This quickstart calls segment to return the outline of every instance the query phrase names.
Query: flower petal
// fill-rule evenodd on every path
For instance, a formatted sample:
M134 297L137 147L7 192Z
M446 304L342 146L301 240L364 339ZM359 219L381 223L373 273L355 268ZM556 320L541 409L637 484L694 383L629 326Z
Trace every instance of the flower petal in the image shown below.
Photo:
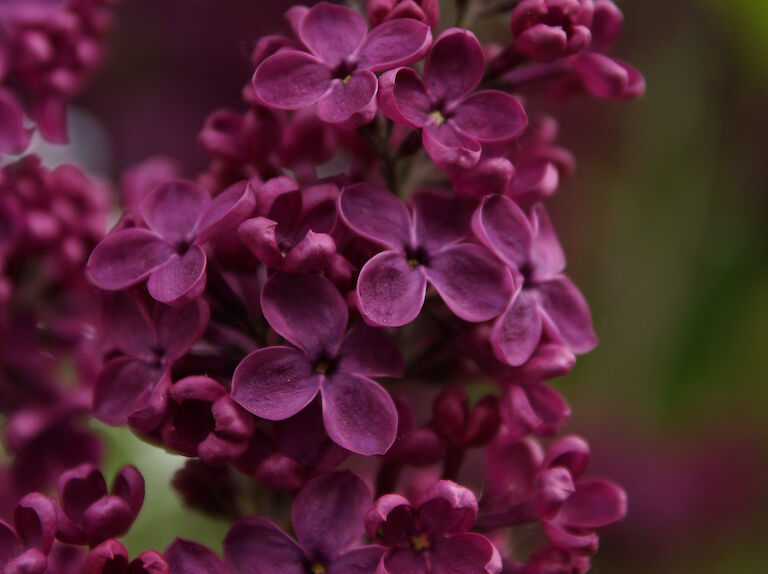
M440 480L430 489L421 501L417 511L420 523L428 534L433 534L437 537L447 534L456 534L466 532L474 525L478 514L478 503L475 494L467 488L448 480Z
M133 465L128 465L120 469L113 482L112 489L112 494L125 500L136 516L140 511L143 504L145 493L145 484L144 479L140 472Z
M18 503L14 511L14 523L19 539L25 548L37 548L46 554L50 552L57 530L56 508L51 499L39 493L30 493L22 498Z
M478 163L482 151L479 141L455 129L451 121L446 122L439 126L433 121L427 124L422 133L422 140L424 147L428 154L437 165L446 169L470 169Z
M309 54L292 50L283 50L264 60L256 70L252 82L255 93L259 101L268 108L286 110L301 109L316 103L329 89L332 81L332 72L321 60Z
M432 571L444 574L466 574L470 573L485 574L500 574L502 567L501 558L497 550L488 539L478 533L464 533L435 540L430 554Z
M510 302L506 309L494 324L490 338L494 353L498 359L512 366L519 366L523 364L532 356L540 341L543 327L540 311L536 301L536 297L528 290L522 290Z
M211 550L198 543L181 539L176 539L165 551L163 556L170 568L170 574L228 574L220 560Z
M20 105L14 96L7 90L0 88L0 154L11 153L20 153L28 147L32 136L33 130L24 127L23 115L23 111Z
M613 58L594 52L588 52L579 55L573 60L573 65L587 91L596 97L611 100L624 101L641 97L645 92L646 86L644 78L635 68L619 59Z
M398 377L402 375L404 367L402 356L398 347L387 333L382 329L377 329L369 326L364 323L359 323L348 332L345 337L339 352L339 363L336 368L342 372L352 373L369 377Z
M204 290L206 283L206 254L200 246L195 244L183 255L173 254L165 265L153 271L147 283L147 287L150 294L157 301L170 305L178 305L200 296Z
M166 263L174 253L172 246L164 241L156 234L147 230L135 228L113 232L98 244L91 254L86 269L89 280L99 288L112 291L124 289L138 283L148 277L152 272Z
M270 278L264 286L261 297L262 309L265 317L273 329L286 339L304 351L314 359L323 352L333 355L337 352L347 326L348 308L342 297L334 285L326 278L314 275L278 273Z
M240 238L261 263L272 269L282 269L284 260L282 253L278 245L276 235L277 222L263 217L257 217L244 221L238 228L238 233Z
M148 399L153 387L160 378L160 373L144 361L124 357L111 360L102 369L96 381L93 397L92 413L97 419L114 426L119 426L126 423L128 415Z
M362 183L349 186L344 188L339 198L338 205L340 215L345 224L362 237L395 250L402 250L411 243L411 218L405 205L393 194L381 186L369 183Z
M378 546L369 545L354 549L339 556L332 560L327 567L327 574L370 574L375 571L378 564L383 553L384 549Z
M419 192L413 198L413 216L416 239L416 244L430 252L435 251L447 245L465 238L471 234L470 223L470 212L463 203L454 196L435 192Z
M533 237L533 233L527 217L514 201L502 195L486 196L475 212L472 221L472 228L479 240L499 257L508 265L519 270L529 260Z
M395 122L417 128L424 126L430 119L430 113L432 105L422 80L414 70L408 67L390 71L382 75L379 80L379 107L386 116Z
M544 457L544 453L539 443L531 438L519 440L516 435L503 429L489 447L486 454L486 466L489 483L489 492L493 500L499 500L511 506L518 504L528 499L532 492L536 475L540 470Z
M425 573L429 571L423 554L417 554L410 546L404 545L403 546L391 548L386 551L382 560L382 568L376 570L376 574L382 574Z
M359 274L356 291L359 309L367 322L374 326L398 327L407 324L416 318L421 310L425 299L427 279L424 266L411 269L404 254L391 251L386 251L375 256L366 263Z
M197 242L199 243L218 233L235 229L239 224L252 214L256 205L256 200L251 187L245 180L232 185L220 193L212 200L202 214Z
M107 485L101 472L92 464L84 464L64 472L59 478L59 497L61 508L73 522L79 523L89 507L107 493Z
M510 187L512 181L516 174L515 166L506 158L488 158L480 161L475 167L468 170L451 173L451 177L454 187L459 195L470 198L481 199L488 195L505 194Z
M546 280L559 273L565 268L566 262L564 253L548 214L542 205L538 204L532 209L532 226L534 234L534 238L531 250L531 263L533 267L533 280L538 281Z
M233 574L306 574L305 564L307 560L301 547L274 524L261 517L249 517L236 522L229 531L223 543L225 563Z
M108 495L102 497L89 506L82 517L82 529L87 541L91 545L99 544L109 538L121 536L128 531L136 516L126 501L116 496Z
M378 73L402 66L406 66L422 58L426 53L431 43L432 38L430 28L417 20L405 18L388 21L375 28L367 35L358 52L358 66L362 69L367 69Z
M532 433L538 436L550 436L556 434L567 421L571 413L570 407L562 396L556 390L545 384L536 383L525 385L509 385L500 402L500 413L502 420L509 431L519 437Z
M142 201L140 206L142 215L149 228L171 243L190 240L192 235L196 231L203 212L208 206L211 200L209 193L202 187L195 183L182 180L176 180L158 186Z
M101 303L102 332L115 347L127 355L148 360L152 358L156 341L154 325L145 308L132 292L123 291L121 292L111 292L102 294Z
M368 30L365 20L358 12L349 8L325 2L321 2L306 13L298 24L297 34L306 47L329 66L334 67L339 64L356 50L363 40Z
M627 497L625 491L613 482L601 479L580 480L576 486L576 492L564 502L555 520L558 524L570 529L593 529L603 527L623 519L627 511Z
M393 443L396 435L398 415L393 401L388 392L375 382L365 377L344 373L335 373L321 388L324 424L329 436L336 444L353 452L367 456L385 453Z
M285 260L285 270L289 272L299 272L303 271L310 272L321 271L327 267L336 251L336 245L331 236L325 233L319 233L309 230L301 241L290 250Z
M210 314L209 305L203 299L198 299L180 307L156 306L153 319L157 335L158 346L163 350L165 361L173 361L183 356L202 335L207 325Z
M321 383L322 377L314 372L311 364L303 353L290 347L269 347L252 352L239 364L233 375L231 396L235 401L252 414L270 420L282 420L290 417L305 408L315 396Z
M506 306L513 291L513 282L508 270L484 248L477 245L463 244L450 246L444 249L431 259L426 267L427 278L436 289L448 307L458 316L466 321L480 322L495 318Z
M363 521L366 513L373 503L371 489L361 478L349 471L341 471L323 475L308 482L294 499L291 513L292 521L297 538L309 556L335 556L360 538L364 530Z
M375 116L377 108L376 101L378 82L375 74L367 70L358 70L343 80L334 80L331 84L330 90L321 97L317 105L317 117L324 122L348 129L354 129L371 122Z
M521 103L514 97L501 91L490 90L475 93L463 101L452 114L451 120L461 130L483 143L504 143L520 136L527 126L527 116Z
M434 44L426 60L424 76L428 91L433 101L451 102L460 100L473 91L479 84L482 79L485 68L485 59L481 45L473 33L467 30L455 28L444 31Z
M576 286L566 277L562 275L537 285L537 291L541 306L552 321L557 331L557 334L574 353L585 353L593 349L598 343L597 338L593 330L591 313L588 304Z

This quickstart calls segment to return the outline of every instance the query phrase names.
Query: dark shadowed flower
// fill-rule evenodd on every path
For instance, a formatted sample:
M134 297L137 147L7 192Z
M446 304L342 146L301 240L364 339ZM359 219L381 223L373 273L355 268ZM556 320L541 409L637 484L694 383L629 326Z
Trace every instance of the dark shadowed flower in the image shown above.
M170 574L170 568L161 554L154 550L147 550L131 561L127 551L121 543L114 539L108 539L91 550L86 559L83 568L83 574Z
M420 193L413 199L413 216L397 197L375 184L363 183L344 188L339 200L339 212L344 222L358 235L383 246L387 249L370 259L361 269L357 284L357 297L360 310L368 323L379 326L402 326L414 320L423 306L428 282L433 285L449 308L458 316L466 321L479 322L491 319L501 312L512 292L513 282L507 270L482 246L462 242L468 235L468 219L460 203L455 199L433 193Z
M399 351L385 333L359 323L347 333L348 309L342 297L330 281L322 277L310 275L277 273L265 284L261 299L264 316L275 331L296 347L270 347L253 352L240 363L233 376L232 397L248 411L262 418L276 421L289 418L306 407L319 392L321 396L325 428L334 442L351 451L366 455L383 454L393 444L397 423L396 409L388 392L369 378L377 376L400 376L403 367Z
M497 550L489 540L480 534L469 532L476 520L478 509L476 497L471 491L450 481L441 480L415 505L400 495L390 494L380 497L365 518L366 530L374 540L387 548L376 573L381 574L449 574L459 572L469 574L497 574L501 572L501 559Z
M380 107L389 118L399 123L421 129L424 148L437 165L446 168L471 168L479 161L483 145L506 143L521 135L527 124L527 117L520 102L505 92L490 90L474 92L484 76L485 62L482 47L476 37L468 30L450 29L443 33L433 45L427 57L423 79L411 68L402 68L388 72L381 78Z
M13 516L13 527L0 519L0 572L11 574L42 574L47 568L47 555L51 551L56 533L56 507L51 500L39 493L32 493L21 499L15 509Z
M383 550L376 546L357 546L364 530L363 519L372 502L371 491L364 481L348 470L324 475L309 481L294 500L291 518L298 543L269 521L260 517L244 518L231 528L224 542L225 562L234 574L270 574L278 572L284 574L373 574Z
M423 57L431 42L431 33L428 26L411 18L398 19L387 22L369 32L365 20L358 12L345 7L322 2L308 10L294 11L294 31L307 51L282 50L263 61L256 70L253 79L255 94L262 104L274 109L299 109L317 104L317 116L325 122L353 129L369 122L375 117L378 86L376 74L401 66L408 65Z

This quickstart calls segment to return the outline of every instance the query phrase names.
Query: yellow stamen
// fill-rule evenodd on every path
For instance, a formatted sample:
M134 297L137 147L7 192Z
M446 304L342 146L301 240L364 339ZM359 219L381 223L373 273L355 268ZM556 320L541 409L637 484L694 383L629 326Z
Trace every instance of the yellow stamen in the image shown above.
M419 535L415 535L411 537L410 541L413 548L418 554L430 548L430 543L428 538L425 533Z
M418 259L414 258L409 258L407 262L408 262L409 268L414 269L420 265L420 263Z
M319 563L320 562L315 562L310 566L310 570L311 574L326 574L327 571L323 564Z
M348 75L342 80L345 85L349 83L351 79L351 75Z
M445 118L441 112L437 110L433 110L429 115L436 119L437 125L440 126L445 122Z
M320 361L315 366L315 372L319 374L326 374L328 370L328 364L324 362Z

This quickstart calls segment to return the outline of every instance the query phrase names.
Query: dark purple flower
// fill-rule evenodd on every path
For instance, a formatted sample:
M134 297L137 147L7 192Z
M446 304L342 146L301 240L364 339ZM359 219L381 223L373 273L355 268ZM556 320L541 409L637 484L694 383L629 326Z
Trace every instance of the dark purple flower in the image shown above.
M39 493L31 493L20 500L14 511L14 527L0 520L0 572L11 574L41 574L46 571L48 554L51 550L56 532L56 508L51 500Z
M399 18L410 18L422 21L433 28L437 25L440 17L440 11L439 0L368 0L366 6L366 10L368 18L372 26L378 26L386 21Z
M378 86L376 74L415 62L423 57L431 42L431 33L428 26L410 18L391 20L368 32L366 22L360 14L349 8L322 2L308 10L295 11L294 27L297 37L308 51L281 50L261 63L252 78L255 93L260 102L270 108L293 110L317 104L317 115L322 121L348 128L354 128L370 122L375 117Z
M324 475L309 482L293 501L292 522L298 543L269 521L260 517L244 518L231 528L224 542L225 561L234 574L270 574L278 572L282 574L366 574L374 572L383 550L375 546L355 547L364 531L363 519L372 502L371 491L364 481L348 470Z
M433 45L427 57L423 80L411 68L402 68L388 72L381 79L380 105L384 113L393 121L421 129L424 149L440 167L468 169L478 163L484 145L506 143L521 135L527 124L527 117L520 102L505 92L489 90L473 93L482 79L485 68L484 52L477 38L468 30L450 29L443 33Z
M501 559L498 552L491 542L482 535L469 532L476 520L478 509L476 497L471 491L450 481L441 480L415 505L400 495L391 494L380 497L365 518L366 529L372 538L387 549L376 572L380 574L448 574L452 572L487 574L497 574L501 572Z
M433 285L449 308L462 319L473 322L486 321L498 315L506 304L513 288L512 278L504 267L482 246L462 242L468 235L468 219L460 203L453 198L432 193L421 193L413 198L413 216L397 197L375 184L363 183L344 188L339 200L339 212L345 223L359 235L383 246L387 249L370 259L361 269L357 284L357 296L360 312L370 324L381 326L402 326L414 320L423 306L428 281Z
M238 228L240 238L267 268L289 272L320 271L327 267L336 250L335 242L329 234L336 223L336 200L339 189L333 184L319 184L302 190L293 179L283 176L266 182L257 190L258 204L270 203L265 215L246 220Z
M96 286L109 291L122 290L146 280L149 293L158 301L168 304L179 305L197 297L203 292L206 282L206 255L202 246L212 235L233 229L253 212L256 203L251 189L244 181L232 186L212 200L206 190L194 183L178 180L159 186L141 202L141 216L149 229L137 228L123 229L111 233L94 250L88 262L87 271L88 277Z
M491 335L494 351L500 360L514 366L521 365L529 359L538 345L545 325L555 337L560 339L574 353L585 353L597 346L597 339L593 331L590 311L584 298L575 286L562 272L565 266L565 257L543 206L537 206L532 213L532 223L512 200L503 196L491 196L484 199L474 214L472 225L478 238L523 279L522 288L511 300L507 308L497 321Z
M240 363L233 376L232 397L248 411L262 418L281 421L306 408L319 392L322 398L323 416L326 430L334 442L351 451L366 455L383 454L393 444L397 423L396 410L389 393L368 377L383 376L399 376L403 369L399 351L383 332L359 323L347 333L348 310L344 300L330 281L320 276L277 273L265 284L261 299L264 316L275 331L296 347L270 347L253 352Z
M62 474L59 480L59 505L56 509L58 526L57 538L66 543L95 546L106 540L126 533L136 518L142 506L144 498L144 478L134 466L124 466L116 475L109 493L103 474L93 465L85 464Z
M121 543L114 539L108 539L91 550L86 559L83 568L83 574L170 574L170 568L160 553L154 550L147 550L131 561L127 551Z
M220 560L213 551L198 543L181 539L177 539L164 551L163 556L170 569L170 574L229 574Z
M120 425L129 422L138 430L145 432L152 430L160 423L167 407L167 394L170 383L170 367L178 359L183 356L202 334L208 322L209 310L207 303L199 299L180 307L170 307L157 303L152 306L143 305L136 297L126 293L104 295L102 309L104 329L108 339L123 355L111 359L104 366L98 377L94 391L92 411L97 418L111 425Z
M523 0L515 8L512 14L510 26L517 50L535 60L548 62L582 50L590 44L592 36L590 28L592 24L594 9L593 0Z

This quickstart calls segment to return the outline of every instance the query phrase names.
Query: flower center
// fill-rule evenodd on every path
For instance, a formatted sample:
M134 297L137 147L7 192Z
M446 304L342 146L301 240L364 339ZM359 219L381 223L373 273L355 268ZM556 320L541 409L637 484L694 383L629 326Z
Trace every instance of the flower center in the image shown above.
M327 571L324 565L318 562L315 562L310 565L310 573L313 574L325 574L328 572Z
M346 85L351 79L352 73L355 71L356 65L343 60L338 66L334 69L332 74L334 78L339 79Z
M180 256L184 256L188 252L191 247L192 243L186 239L178 241L175 246L176 253Z
M423 248L410 248L406 250L406 254L407 262L409 266L412 270L421 265L424 265L427 261L427 254Z
M337 363L337 360L327 354L323 353L314 363L313 368L314 372L321 375L328 376L332 375L335 371Z
M438 127L444 124L446 120L445 116L443 114L440 110L434 110L429 113L431 117L435 118Z
M420 553L424 551L429 549L430 543L427 535L422 533L423 534L415 535L411 536L410 541L413 548L415 552Z

